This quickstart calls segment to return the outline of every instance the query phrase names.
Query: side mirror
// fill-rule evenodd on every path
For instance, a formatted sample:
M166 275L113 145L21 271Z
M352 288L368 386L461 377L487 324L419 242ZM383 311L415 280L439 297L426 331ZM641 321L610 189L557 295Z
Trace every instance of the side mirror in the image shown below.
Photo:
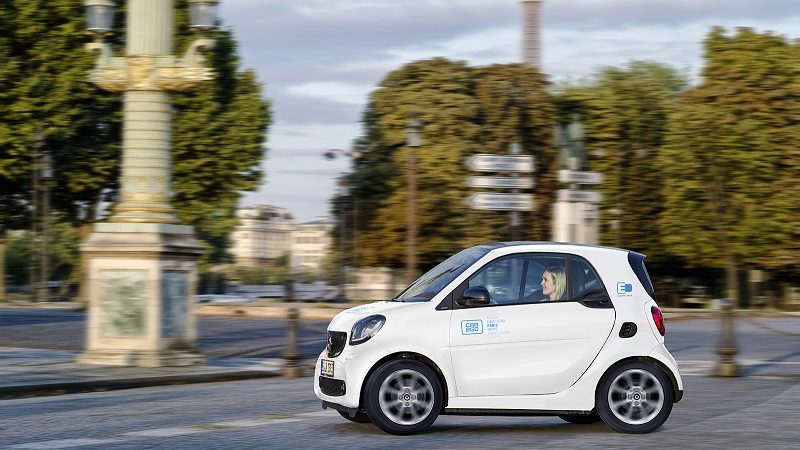
M489 305L491 302L491 296L488 290L483 286L474 286L466 289L461 298L456 300L456 303L462 306L472 307Z

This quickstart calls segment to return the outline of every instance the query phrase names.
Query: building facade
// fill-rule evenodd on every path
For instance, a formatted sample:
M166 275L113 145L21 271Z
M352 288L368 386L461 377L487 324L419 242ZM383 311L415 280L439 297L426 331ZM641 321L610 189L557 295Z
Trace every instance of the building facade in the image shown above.
M293 273L318 273L321 271L323 262L325 258L332 249L332 233L336 223L330 217L322 216L308 222L297 225L293 235L291 264Z
M232 245L231 252L235 259L235 264L239 266L254 267L262 267L273 264L280 258L291 253L292 243L292 234L295 228L295 222L293 217L287 209L268 205L254 205L239 208L236 213L239 220L239 224L232 235Z

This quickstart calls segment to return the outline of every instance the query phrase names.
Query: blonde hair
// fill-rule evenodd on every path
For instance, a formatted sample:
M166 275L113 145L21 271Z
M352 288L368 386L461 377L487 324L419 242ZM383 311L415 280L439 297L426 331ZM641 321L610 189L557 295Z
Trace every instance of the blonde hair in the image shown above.
M551 266L546 269L545 272L549 273L553 276L553 280L555 288L555 297L554 301L563 300L565 292L566 286L566 274L565 269L561 266Z

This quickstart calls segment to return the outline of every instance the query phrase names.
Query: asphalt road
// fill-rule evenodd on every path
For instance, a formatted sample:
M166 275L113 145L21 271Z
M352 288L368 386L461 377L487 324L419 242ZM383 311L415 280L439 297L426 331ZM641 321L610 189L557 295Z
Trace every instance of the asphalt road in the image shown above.
M587 425L568 424L555 417L485 417L441 416L428 432L418 436L400 437L388 435L370 424L355 424L344 420L332 411L322 411L312 391L311 379L287 380L275 379L163 387L1 401L0 409L0 447L13 449L92 448L113 450L126 449L388 449L392 448L465 449L553 448L564 449L674 448L689 449L725 448L730 449L796 449L800 419L800 385L796 379L776 378L713 379L700 375L685 376L687 395L675 407L670 418L662 428L650 435L628 435L616 433L601 424Z
M276 319L236 317L198 317L198 349L206 356L212 358L234 357L239 358L279 358L284 347L286 322ZM40 309L0 309L0 346L80 351L84 349L85 337L86 315L80 312ZM300 350L305 358L315 358L325 346L327 321L303 321L300 330Z
M739 319L737 323L738 359L744 366L747 377L736 379L709 378L714 361L719 328L717 320L705 319L668 321L667 343L681 366L686 394L662 429L648 435L626 435L613 432L602 424L574 425L549 417L481 417L441 416L427 434L407 437L389 436L370 424L352 424L331 411L323 411L313 393L311 377L294 380L274 379L172 386L0 401L0 447L14 449L90 448L105 449L336 449L428 448L435 449L464 449L550 448L567 449L670 448L783 449L796 448L800 433L800 317ZM223 318L200 318L201 348L220 354L278 352L281 341L282 322L268 319ZM63 338L72 336L72 346L79 346L82 320L81 314L0 311L0 345L24 346L67 345ZM316 353L322 344L312 328L324 326L316 323L303 333L307 349Z

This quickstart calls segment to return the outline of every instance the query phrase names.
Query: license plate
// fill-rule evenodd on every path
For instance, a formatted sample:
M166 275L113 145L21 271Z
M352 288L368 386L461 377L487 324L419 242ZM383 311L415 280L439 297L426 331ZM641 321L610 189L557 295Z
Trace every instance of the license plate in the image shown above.
M321 359L321 375L327 377L334 377L334 360Z

